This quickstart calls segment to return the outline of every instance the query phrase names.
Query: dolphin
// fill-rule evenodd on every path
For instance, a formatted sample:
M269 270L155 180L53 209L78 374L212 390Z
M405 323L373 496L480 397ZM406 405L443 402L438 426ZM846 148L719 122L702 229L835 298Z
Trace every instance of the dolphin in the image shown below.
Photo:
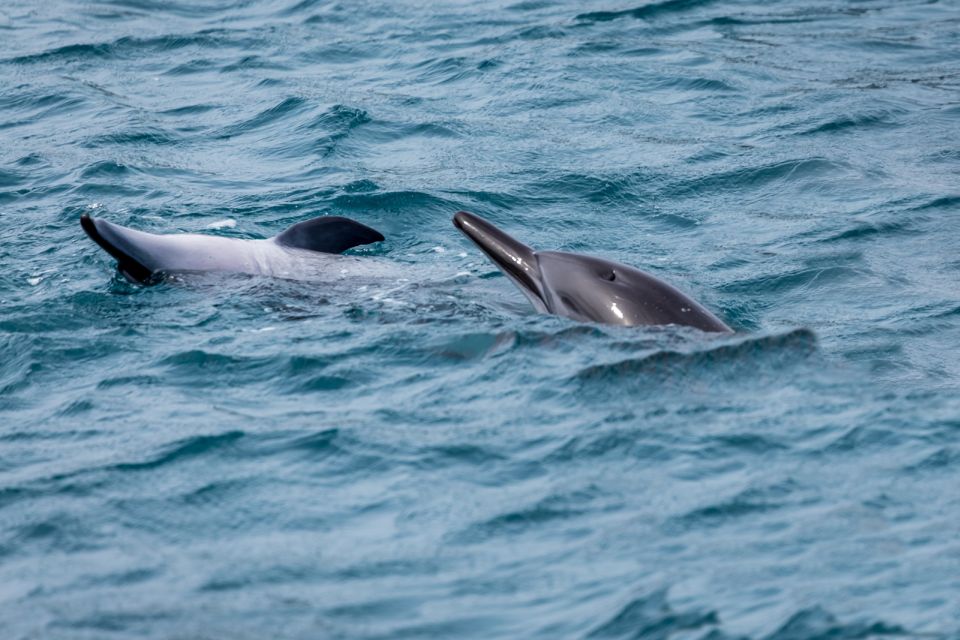
M203 234L154 234L132 229L84 214L79 222L87 235L117 261L120 273L133 283L150 283L165 274L181 272L228 272L296 279L303 279L304 274L315 275L331 265L321 257L341 253L353 247L385 240L384 236L374 229L347 218L331 216L320 217L298 223L272 238L253 240L221 237Z
M706 332L732 333L730 327L704 307L679 290L650 274L628 266L601 258L571 253L533 250L479 216L461 210L453 218L454 225L479 247L494 264L515 283L539 312L558 315L576 320L626 326L681 325L693 327Z

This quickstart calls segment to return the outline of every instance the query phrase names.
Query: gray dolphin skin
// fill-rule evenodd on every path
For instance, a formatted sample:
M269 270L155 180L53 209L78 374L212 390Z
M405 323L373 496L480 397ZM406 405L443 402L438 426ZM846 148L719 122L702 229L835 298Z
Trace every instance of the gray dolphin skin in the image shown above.
M516 284L539 312L554 314L576 320L626 326L673 325L690 326L706 332L733 333L728 326L708 310L677 289L652 275L631 267L600 258L570 253L533 250L477 215L462 211L455 214L453 224L479 247L494 264Z
M228 272L296 279L331 266L321 256L341 253L352 247L385 240L381 233L358 222L342 217L319 217L296 224L273 238L258 240L229 238L203 234L177 234L159 235L135 230L83 214L80 223L86 234L117 261L119 272L132 282L149 284L161 275L180 272ZM338 260L348 260L345 255Z

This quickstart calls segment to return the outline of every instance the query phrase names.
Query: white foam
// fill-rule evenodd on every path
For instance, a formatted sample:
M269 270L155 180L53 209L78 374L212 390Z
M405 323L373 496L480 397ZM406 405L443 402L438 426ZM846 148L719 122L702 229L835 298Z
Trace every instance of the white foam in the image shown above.
M237 222L233 219L228 218L228 219L219 220L206 225L206 228L211 229L215 229L232 228L236 227Z

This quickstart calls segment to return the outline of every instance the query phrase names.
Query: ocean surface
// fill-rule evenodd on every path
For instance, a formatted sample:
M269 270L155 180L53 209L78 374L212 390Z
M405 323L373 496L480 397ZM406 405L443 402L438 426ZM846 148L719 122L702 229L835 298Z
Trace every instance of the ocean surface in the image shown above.
M461 2L274 0L3 0L0 13L0 631L2 639L610 638L666 640L960 638L960 3L956 0L642 0ZM387 241L350 251L389 270L387 279L318 283L218 274L173 278L149 288L127 283L78 226L83 213L148 231L264 238L317 215L346 215L383 232ZM689 292L738 331L723 338L675 328L614 328L537 315L516 288L450 223L457 209L477 212L534 247L597 254L648 270Z

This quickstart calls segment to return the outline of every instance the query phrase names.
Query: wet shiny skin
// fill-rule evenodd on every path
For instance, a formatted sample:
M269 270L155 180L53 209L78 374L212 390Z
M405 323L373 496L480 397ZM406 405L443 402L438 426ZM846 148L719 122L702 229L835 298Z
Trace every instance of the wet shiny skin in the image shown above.
M489 221L469 212L462 211L454 214L453 223L467 237L499 268L513 281L538 311L581 321L626 326L676 326L693 327L703 331L727 333L732 332L719 318L677 289L650 274L606 259L577 254L546 251L535 251Z

